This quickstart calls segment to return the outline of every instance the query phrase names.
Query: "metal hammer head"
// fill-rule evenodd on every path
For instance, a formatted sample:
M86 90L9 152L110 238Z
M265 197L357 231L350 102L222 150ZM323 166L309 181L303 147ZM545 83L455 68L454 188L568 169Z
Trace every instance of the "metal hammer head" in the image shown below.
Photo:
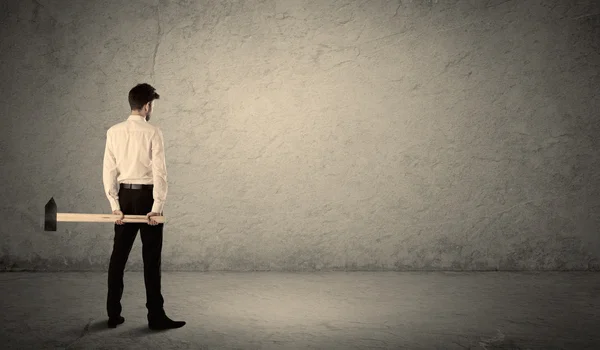
M57 206L53 198L53 196L45 206L45 223L44 230L47 231L57 231Z

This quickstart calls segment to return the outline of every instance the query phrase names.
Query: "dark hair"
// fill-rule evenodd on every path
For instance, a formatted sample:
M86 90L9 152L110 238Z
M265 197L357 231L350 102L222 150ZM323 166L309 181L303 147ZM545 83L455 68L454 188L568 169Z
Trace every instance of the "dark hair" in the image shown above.
M140 110L147 103L160 98L159 94L155 93L156 89L150 85L146 83L142 83L137 85L129 91L128 99L130 106L132 110Z

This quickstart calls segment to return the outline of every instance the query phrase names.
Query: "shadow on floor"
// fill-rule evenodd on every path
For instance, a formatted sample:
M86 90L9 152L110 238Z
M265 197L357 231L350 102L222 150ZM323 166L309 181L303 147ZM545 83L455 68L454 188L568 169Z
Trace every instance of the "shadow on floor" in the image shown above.
M128 332L126 332L126 334L133 337L137 337L146 336L151 334L162 333L169 331L170 330L152 330L148 328L148 326L144 325L146 326L140 326Z
M106 319L98 320L91 319L83 328L79 326L80 327L74 327L64 332L63 336L77 336L82 337L90 333L95 333L107 331L112 330L108 328Z
M102 319L100 320L92 320L82 328L80 327L74 327L69 330L65 331L63 335L67 337L71 337L75 336L81 338L87 335L99 333L110 332L118 333L119 336L128 336L137 337L166 332L169 330L150 330L146 324L123 332L122 329L126 327L127 321L123 324L117 326L117 328L108 328L107 323L107 319Z

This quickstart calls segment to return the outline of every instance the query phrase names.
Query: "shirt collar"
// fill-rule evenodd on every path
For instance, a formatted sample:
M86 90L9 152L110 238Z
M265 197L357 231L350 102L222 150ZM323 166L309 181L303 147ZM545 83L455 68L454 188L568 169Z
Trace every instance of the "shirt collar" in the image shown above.
M145 117L138 115L130 115L128 118L128 120L142 121L147 122L145 118Z

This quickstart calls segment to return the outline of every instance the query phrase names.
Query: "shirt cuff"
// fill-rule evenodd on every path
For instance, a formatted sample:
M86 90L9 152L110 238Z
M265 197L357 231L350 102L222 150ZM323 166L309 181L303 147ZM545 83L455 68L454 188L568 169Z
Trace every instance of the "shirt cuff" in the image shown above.
M119 202L111 198L112 199L109 199L110 204L112 211L119 210L120 210L120 207Z
M150 211L157 213L162 214L164 205L162 205L158 203L155 202L152 207L152 210Z

